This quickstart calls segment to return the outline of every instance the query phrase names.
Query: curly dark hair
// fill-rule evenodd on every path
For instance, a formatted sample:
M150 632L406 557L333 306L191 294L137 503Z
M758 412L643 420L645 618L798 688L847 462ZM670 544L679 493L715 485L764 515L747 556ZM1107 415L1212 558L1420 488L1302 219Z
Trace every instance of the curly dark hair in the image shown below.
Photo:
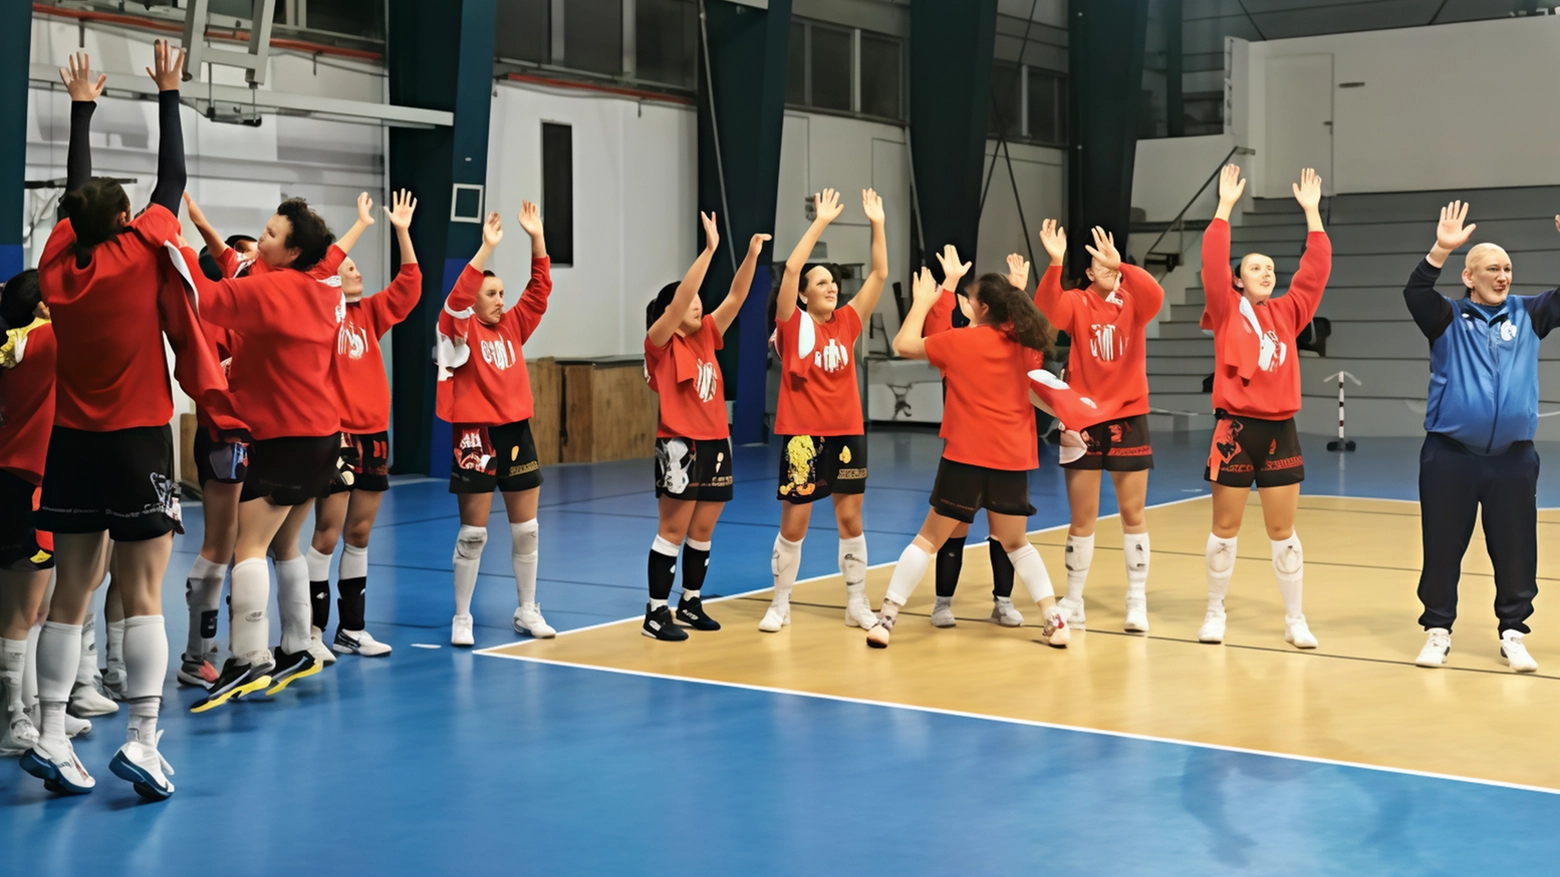
M304 271L311 269L324 258L335 237L323 219L310 208L304 198L291 198L283 201L275 212L289 221L291 228L284 242L285 247L299 249L299 255L289 267Z
M1010 326L1012 333L1019 344L1051 355L1054 351L1055 330L1026 294L1010 284L1004 275L995 272L982 275L967 290L989 310L983 323L995 326Z

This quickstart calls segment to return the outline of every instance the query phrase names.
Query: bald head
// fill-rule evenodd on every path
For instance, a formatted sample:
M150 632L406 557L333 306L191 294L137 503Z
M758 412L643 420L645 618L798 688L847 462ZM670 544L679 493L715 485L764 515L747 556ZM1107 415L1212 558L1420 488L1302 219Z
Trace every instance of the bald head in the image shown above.
M1509 292L1513 275L1510 257L1502 247L1491 243L1479 243L1470 249L1466 257L1462 278L1472 300L1481 304L1497 306L1504 302Z
M1468 251L1465 258L1465 268L1469 270L1475 270L1488 261L1504 262L1509 264L1510 260L1509 256L1503 248L1495 244L1486 242L1477 244Z

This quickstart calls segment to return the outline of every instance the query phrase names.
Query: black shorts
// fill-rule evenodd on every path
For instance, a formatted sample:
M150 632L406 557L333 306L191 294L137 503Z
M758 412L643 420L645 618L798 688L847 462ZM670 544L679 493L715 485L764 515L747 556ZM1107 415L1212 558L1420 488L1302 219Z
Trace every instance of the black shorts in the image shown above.
M181 512L174 475L174 446L169 425L100 432L84 431L56 425L51 433L36 527L57 534L87 534L107 531L114 541L143 541L181 530Z
M202 485L212 481L227 484L241 484L245 479L248 467L248 442L213 437L211 430L202 426L196 430L193 452L197 471L198 483Z
M1249 488L1254 482L1258 488L1285 486L1304 481L1303 459L1294 418L1278 421L1239 417L1219 410L1204 479L1224 486Z
M1028 500L1028 472L992 469L941 458L929 504L938 515L971 524L977 510L984 508L991 513L1029 517L1037 512Z
M528 419L500 426L452 425L452 439L454 459L449 482L449 493L491 493L495 488L504 492L523 491L540 487L543 482L537 450Z
M249 447L250 464L240 497L241 503L263 498L278 506L295 506L309 502L324 494L337 470L340 456L340 433L317 437L284 437L253 441Z
M655 447L655 493L658 498L665 496L680 500L704 502L729 502L733 497L733 462L729 439L658 438Z
M1079 430L1085 444L1084 456L1069 463L1062 464L1063 468L1081 470L1101 470L1115 472L1150 470L1154 467L1149 427L1146 414L1107 421Z
M26 572L51 569L54 565L50 533L37 531L35 514L39 491L35 485L12 472L0 470L0 569Z
M834 436L802 436L781 436L782 452L779 463L778 499L795 504L806 504L833 495L858 495L864 493L867 474L867 443L865 435Z
M369 434L343 433L337 475L333 478L326 493L334 494L356 490L379 492L388 491L388 432L383 431Z

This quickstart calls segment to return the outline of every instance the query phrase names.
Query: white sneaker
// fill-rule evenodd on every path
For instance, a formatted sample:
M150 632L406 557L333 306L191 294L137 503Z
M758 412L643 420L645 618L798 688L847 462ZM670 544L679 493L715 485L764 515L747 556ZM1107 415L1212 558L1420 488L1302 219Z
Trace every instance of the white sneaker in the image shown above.
M1449 630L1442 628L1431 628L1426 630L1427 636L1427 641L1414 662L1420 667L1432 668L1444 666L1451 647L1451 634Z
M1226 616L1223 606L1210 605L1207 610L1204 621L1198 632L1198 642L1212 644L1221 644L1225 638Z
M518 606L513 618L513 628L517 633L529 635L537 639L548 639L556 636L556 630L547 624L542 614L538 603L529 603Z
M1057 605L1050 611L1042 629L1041 639L1043 643L1056 648L1064 648L1069 644L1071 631L1065 612L1058 601Z
M127 673L123 664L110 663L104 670L102 674L104 693L113 700L120 702L127 700L126 690L127 682Z
M867 637L867 644L873 648L886 648L889 643L892 628L897 618L889 618L880 616L875 625L868 630Z
M785 626L790 624L790 606L788 600L782 601L774 598L767 609L765 614L759 624L759 631L769 633L778 632Z
M1019 627L1024 624L1024 616L1018 611L1010 598L994 598L994 605L990 620L995 622L1004 627Z
M367 657L376 657L388 655L392 652L392 646L375 640L367 631L347 631L338 627L332 646L333 651L343 654L355 654Z
M848 597L845 615L845 626L869 630L877 624L878 616L871 608L869 599L863 595L859 597Z
M1125 606L1124 631L1131 633L1148 633L1150 628L1146 608L1146 596L1127 596Z
M19 712L0 738L0 756L14 757L24 754L35 746L39 737L37 729L25 714Z
M306 650L321 667L334 663L337 659L335 653L323 643L322 632L317 628L312 628Z
M95 781L77 758L68 739L53 739L40 737L31 749L20 758L20 765L27 773L44 781L45 788L53 792L64 794L84 794L91 791L95 785Z
M1508 665L1513 672L1524 673L1535 672L1538 667L1537 663L1530 655L1523 643L1523 634L1515 630L1508 630L1503 633L1501 641L1501 654L1507 661Z
M138 740L126 742L118 751L111 762L110 769L117 776L132 783L135 791L144 798L155 801L165 800L173 794L174 786L166 777L174 773L173 767L160 755L157 745L163 733L160 729L157 734L157 740L150 744Z
M1318 648L1318 642L1309 629L1305 619L1303 615L1293 618L1286 618L1286 626L1285 641L1293 645L1297 648L1305 650Z
M1057 600L1056 604L1064 614L1070 627L1081 630L1086 628L1086 620L1084 602L1080 599L1075 601L1068 597L1064 597Z
M451 645L469 647L474 645L473 630L473 618L469 615L457 615L452 618Z
M937 628L951 628L956 626L957 621L951 608L951 597L937 597L930 618L931 625Z
M67 708L69 714L82 718L86 718L114 714L119 710L118 704L98 691L92 683L76 682L73 688Z

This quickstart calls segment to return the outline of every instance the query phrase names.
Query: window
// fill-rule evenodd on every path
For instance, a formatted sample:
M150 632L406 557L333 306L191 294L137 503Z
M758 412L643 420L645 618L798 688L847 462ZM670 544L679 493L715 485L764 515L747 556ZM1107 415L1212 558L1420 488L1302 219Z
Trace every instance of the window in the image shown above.
M550 0L505 0L498 4L495 23L495 53L498 57L540 63L551 63L551 35Z
M894 119L900 118L902 68L900 42L896 39L862 31L860 39L860 113Z
M810 25L810 105L826 109L852 111L852 94L853 40L851 32Z
M623 23L622 0L569 0L564 6L564 65L574 69L609 74L621 74L623 70Z
M696 0L636 0L635 15L635 78L688 88L695 87L698 37L698 10Z
M572 126L545 122L542 126L542 169L543 179L541 209L545 229L549 255L554 265L573 265L572 186Z
M988 123L988 134L993 137L1004 136L1010 139L1021 136L1020 67L1015 64L998 61L993 63L990 88L991 102Z
M806 25L794 20L790 26L786 88L786 103L804 105L808 104L807 89L807 42Z
M1067 121L1065 80L1056 74L1033 67L1028 67L1027 118L1027 135L1029 139L1049 144L1062 144L1066 142Z
M888 35L827 25L801 19L792 19L786 76L786 102L791 105L867 115L898 120L904 116L904 67L902 41Z
M385 4L381 2L364 2L360 0L307 0L307 4L299 3L306 13L305 25L308 29L319 30L378 39L383 39L385 34L384 20ZM279 2L275 5L279 9L286 4ZM243 17L249 18L252 12Z

